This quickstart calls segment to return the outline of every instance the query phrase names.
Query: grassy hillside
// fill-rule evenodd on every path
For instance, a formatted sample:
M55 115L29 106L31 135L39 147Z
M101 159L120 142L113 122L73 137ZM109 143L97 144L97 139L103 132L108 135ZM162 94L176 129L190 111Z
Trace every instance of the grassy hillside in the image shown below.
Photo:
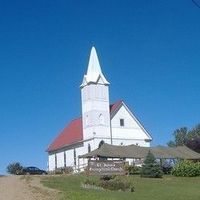
M200 200L200 177L188 178L165 176L161 179L141 178L138 176L134 176L124 177L131 181L135 188L135 192L131 193L132 192L127 192L115 191L117 192L103 190L85 189L81 188L81 184L86 177L87 176L73 175L68 176L57 176L47 177L42 181L44 185L48 187L57 189L61 191L61 195L60 199L63 200L65 199L70 200L119 200L128 200L132 199L137 200L194 200ZM95 179L98 177L89 177Z

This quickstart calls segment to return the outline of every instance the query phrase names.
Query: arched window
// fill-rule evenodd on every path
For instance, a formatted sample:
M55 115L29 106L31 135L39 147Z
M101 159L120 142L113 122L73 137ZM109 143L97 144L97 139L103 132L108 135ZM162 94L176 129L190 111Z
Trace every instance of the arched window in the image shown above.
M88 144L88 153L91 152L91 146L92 145Z
M99 147L97 148L99 148L105 143L104 140L101 140L99 144Z
M105 124L104 116L101 114L99 116L99 121L101 125Z

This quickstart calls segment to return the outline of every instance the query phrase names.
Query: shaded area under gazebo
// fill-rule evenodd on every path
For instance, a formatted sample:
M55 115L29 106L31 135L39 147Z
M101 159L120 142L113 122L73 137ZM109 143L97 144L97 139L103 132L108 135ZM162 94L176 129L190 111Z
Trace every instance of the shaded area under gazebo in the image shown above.
M169 147L160 146L154 147L142 147L134 145L123 146L119 146L107 144L105 143L99 148L86 154L79 156L79 158L98 158L96 157L102 158L100 157L107 158L117 158L122 159L127 158L127 159L131 158L136 159L144 159L149 151L154 155L156 159L174 159L195 160L200 160L200 154L192 150L185 146Z

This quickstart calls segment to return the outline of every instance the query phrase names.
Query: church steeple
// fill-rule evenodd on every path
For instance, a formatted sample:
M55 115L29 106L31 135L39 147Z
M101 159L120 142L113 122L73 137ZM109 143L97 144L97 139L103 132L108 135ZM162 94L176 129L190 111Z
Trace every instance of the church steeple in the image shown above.
M110 119L109 96L109 83L104 76L101 69L96 51L94 47L92 47L90 55L88 67L86 75L84 75L83 81L80 87L81 87L82 112L83 137L84 140L90 139L95 137L98 138L109 138L111 133L110 128Z
M83 87L88 84L91 83L98 83L99 79L101 79L101 82L106 85L109 85L109 83L106 79L101 70L101 68L96 51L95 47L92 47L90 54L89 62L88 66L87 73L88 74L84 75L83 81L81 85L81 87Z

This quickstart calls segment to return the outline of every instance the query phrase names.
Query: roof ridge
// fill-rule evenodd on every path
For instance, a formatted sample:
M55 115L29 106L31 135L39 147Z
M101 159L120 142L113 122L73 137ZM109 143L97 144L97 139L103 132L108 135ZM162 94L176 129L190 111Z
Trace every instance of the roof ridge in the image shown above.
M113 105L117 103L124 102L124 100L122 99L120 99L115 101L111 104L109 105Z

